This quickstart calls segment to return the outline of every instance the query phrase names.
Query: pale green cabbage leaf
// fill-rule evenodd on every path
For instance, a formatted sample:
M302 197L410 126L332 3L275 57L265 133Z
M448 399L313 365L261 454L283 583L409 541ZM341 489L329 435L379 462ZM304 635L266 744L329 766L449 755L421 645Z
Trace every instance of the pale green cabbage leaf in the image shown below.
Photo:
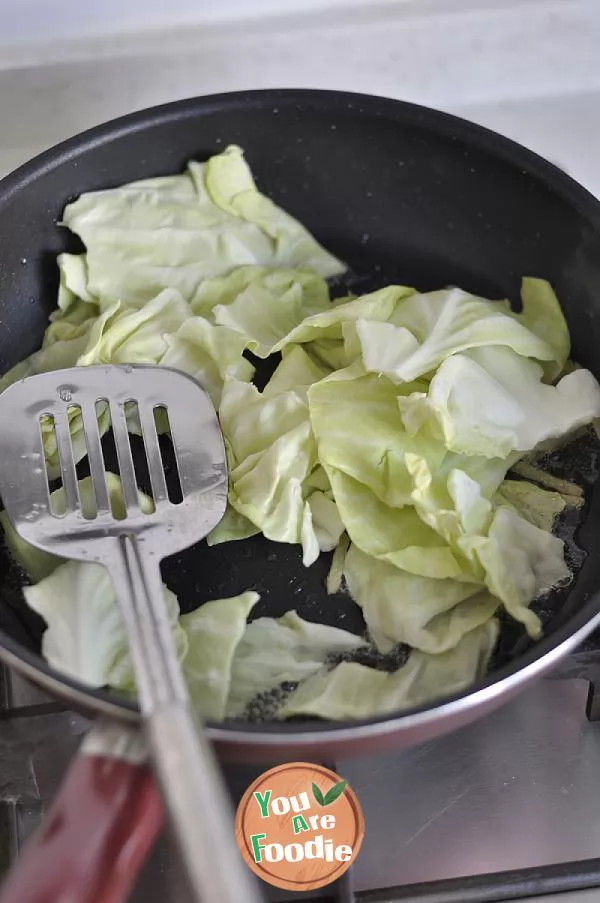
M446 448L456 452L493 458L506 458L513 452L522 453L533 449L546 440L571 433L600 415L600 387L590 371L579 369L564 377L554 386L544 384L542 367L535 362L519 356L511 349L498 346L490 346L449 357L438 367L427 392L398 401L405 427L416 436L429 417L436 420Z
M491 620L500 602L477 585L446 579L433 579L415 575L361 552L356 546L352 544L345 558L344 575L349 592L361 608L371 636L380 650L385 653L401 642L420 651L435 654L443 653L455 647L465 634Z
M330 369L313 359L307 351L308 346L292 345L284 350L281 361L276 368L263 391L264 397L270 397L290 391L294 391L308 397L308 391L311 386L319 382L332 373Z
M192 703L199 714L205 720L220 721L224 718L230 691L232 663L238 646L244 635L247 619L259 598L258 593L249 591L234 597L205 602L192 612L181 616L180 624L186 634L188 650L183 667Z
M90 293L88 286L89 276L87 266L87 260L85 254L77 254L63 253L57 256L57 263L59 270L59 287L57 300L59 311L64 315L71 314L75 308L96 308L99 300Z
M343 585L345 561L350 544L349 536L344 531L333 553L329 570L326 581L326 587L328 594L332 595L340 591Z
M109 311L99 317L94 317L75 324L66 318L57 320L49 326L41 349L34 353L7 372L0 380L0 393L18 380L37 374L76 366L81 356L93 348L100 342L106 324L114 312Z
M286 278L265 278L261 281L255 280L230 303L216 305L212 311L215 322L236 332L245 338L245 346L260 358L267 358L274 350L280 350L282 341L308 317L321 315L331 307L327 284L321 277L298 272L286 274Z
M42 654L51 666L72 678L94 687L109 686L128 693L134 693L135 683L123 617L108 571L100 565L76 561L70 561L59 566L48 576L35 585L24 587L23 591L28 604L48 624L42 638ZM187 652L187 635L179 623L179 607L175 595L164 586L165 605L179 657L183 659Z
M250 623L237 647L233 658L230 689L227 705L227 716L234 717L242 715L249 703L259 695L277 689L284 683L302 681L319 670L331 655L348 653L366 645L364 639L341 629L304 620L294 611L289 611L279 619L260 618Z
M501 485L495 497L496 504L513 507L519 514L535 526L551 533L557 517L566 509L571 508L577 509L582 507L584 502L583 496L568 494L546 489L526 480L519 480L507 479Z
M366 316L355 325L365 369L371 372L381 373L398 382L410 382L434 372L448 357L471 349L492 345L506 346L520 355L540 361L555 361L557 353L547 341L532 332L513 315L506 304L488 301L455 288L426 294L415 294L405 299L390 316L373 323Z
M292 289L300 293L308 311L314 312L326 309L329 303L329 289L325 278L311 269L297 269L264 267L253 265L239 266L225 275L205 280L199 286L195 293L191 307L194 314L208 319L213 322L216 308L222 309L233 303L241 296L252 297L252 291L255 287L261 298L275 302L286 295Z
M260 357L265 358L293 344L304 344L310 342L345 342L344 326L353 326L358 319L385 321L392 315L403 298L413 294L414 290L400 286L389 286L376 292L351 300L343 299L330 303L329 308L302 316L302 311L298 292L289 294L285 306L281 305L282 299L271 298L267 310L259 317L254 318L246 313L240 299L221 310L215 309L216 319L245 336L249 347ZM348 333L348 341L353 342L351 358L358 358L359 347L354 348L353 333L351 328Z
M222 429L226 437L229 463L229 505L271 540L302 545L304 562L307 566L315 561L320 551L334 549L343 531L343 525L332 500L321 491L310 486L308 480L317 465L316 447L309 420L307 403L301 391L290 390L274 393L261 393L252 385L231 380L225 385L219 412Z
M32 582L37 583L53 572L65 559L40 550L31 545L19 536L12 525L4 510L0 514L0 524L4 532L4 541L12 556L23 569ZM120 519L125 517L126 511L120 477L107 471L106 482L112 511L115 517ZM95 496L91 476L78 481L79 497L82 511L85 517L91 517L96 509ZM64 487L60 487L50 494L51 509L58 515L64 514L66 510L66 499ZM151 513L154 509L154 503L152 499L140 491L139 495L140 507L144 513Z
M537 527L508 507L501 506L496 509L486 537L474 537L467 539L485 571L485 582L491 593L501 599L508 613L516 620L522 622L533 639L541 636L541 624L538 615L529 609L530 603L559 585L565 585L573 578L564 558L564 544L561 539L544 530Z
M254 374L254 366L242 356L245 345L238 334L224 327L211 324L207 319L196 316L188 319L173 333L164 336L165 350L157 364L184 372L196 379L209 395L217 410L221 402L221 395L224 383L229 379L239 381L250 382Z
M396 508L385 505L367 486L333 468L327 470L331 483L334 497L341 519L352 542L365 553L414 574L437 579L451 578L473 582L473 576L468 564L461 555L452 549L446 540L420 518L414 507L407 506Z
M524 624L532 637L540 636L541 626L539 616L529 609L530 603L570 577L570 573L565 561L563 541L521 516L515 508L499 504L497 508L483 493L482 486L462 470L451 470L446 482L440 474L434 477L424 460L416 458L409 459L415 485L413 499L419 518L444 539L472 578L485 584L492 595L500 599L511 616ZM496 481L489 482L488 489L494 492L502 484L503 475L500 467Z
M404 428L398 408L398 397L418 389L418 384L400 388L388 380L371 374L354 379L340 379L338 374L313 384L308 391L311 425L316 439L319 460L326 469L334 468L368 487L385 504L395 506L409 505L412 483L404 460L407 452L426 456L434 468L440 465L447 453L443 443L423 433L411 436Z
M65 208L62 222L83 241L86 249L85 271L71 281L72 293L83 280L83 290L104 308L118 300L127 306L140 307L166 289L175 289L193 306L198 299L204 280L226 275L237 267L309 268L326 278L343 272L344 266L317 243L303 226L258 191L240 149L233 145L204 163L191 162L183 174L142 180L116 188L84 194Z
M521 294L522 312L516 316L523 325L549 345L553 352L553 360L544 362L544 371L549 381L553 381L564 370L570 354L571 346L569 331L556 294L548 281L535 278L527 277L522 280Z
M467 689L483 677L498 637L498 624L494 619L466 633L452 650L434 655L413 650L406 664L393 673L377 670L355 662L342 662L333 669L323 668L308 678L287 698L277 714L282 719L299 715L331 719L354 720L388 715L405 711L438 701Z
M207 544L210 546L215 546L222 543L239 541L256 535L261 532L259 528L253 524L250 520L240 513L228 503L225 514L219 523L207 536Z
M119 305L109 309L112 315L106 323L98 340L90 344L77 360L77 366L88 366L96 364L157 364L167 349L165 336L178 330L191 316L190 307L176 290L166 289L139 309L129 309Z

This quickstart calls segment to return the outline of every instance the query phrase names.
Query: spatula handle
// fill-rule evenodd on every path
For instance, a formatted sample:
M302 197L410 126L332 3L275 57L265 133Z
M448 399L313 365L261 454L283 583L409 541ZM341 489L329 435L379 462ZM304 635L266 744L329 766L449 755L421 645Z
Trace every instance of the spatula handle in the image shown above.
M117 594L123 608L137 680L141 710L146 722L150 749L192 888L199 903L259 903L261 898L256 881L247 868L235 843L234 823L230 800L213 753L193 713L177 657L167 616L158 558L149 555L131 537L124 537L119 541L120 563L113 572Z
M0 903L125 903L142 866L156 839L162 823L162 804L152 774L139 750L138 732L127 728L100 724L92 728L61 786L40 828L28 841L0 891Z

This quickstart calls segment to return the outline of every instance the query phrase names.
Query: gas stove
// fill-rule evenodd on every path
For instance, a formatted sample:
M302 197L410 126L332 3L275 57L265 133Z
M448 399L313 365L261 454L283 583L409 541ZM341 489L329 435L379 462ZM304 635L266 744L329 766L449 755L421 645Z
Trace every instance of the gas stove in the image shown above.
M600 690L600 637L595 637L556 671L495 714L448 737L393 754L327 764L345 777L359 797L366 820L366 838L356 863L342 881L316 894L290 894L264 886L265 901L276 903L292 900L340 903L489 903L502 900L585 903L600 899ZM6 870L43 815L89 723L31 687L10 671L0 672L0 873ZM176 850L165 831L132 894L131 903L191 903ZM251 781L269 765L223 767L233 800L236 804Z

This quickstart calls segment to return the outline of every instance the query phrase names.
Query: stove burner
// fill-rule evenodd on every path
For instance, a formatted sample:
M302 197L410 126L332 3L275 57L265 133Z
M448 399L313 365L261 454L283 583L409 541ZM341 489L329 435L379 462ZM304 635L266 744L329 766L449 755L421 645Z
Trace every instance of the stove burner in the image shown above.
M264 885L265 901L276 903L300 899L309 903L490 903L497 900L545 900L562 903L561 892L582 891L567 901L589 901L583 889L600 888L600 783L597 778L600 755L600 727L587 723L600 718L600 636L595 636L559 666L549 680L542 681L499 712L447 738L387 756L323 764L347 778L360 799L366 819L365 842L355 865L338 883L311 895L292 895ZM12 673L0 671L0 875L6 871L30 833L36 828L89 722L67 711ZM131 903L190 903L176 853L166 838L161 839L132 896ZM223 767L235 803L253 779L269 765Z

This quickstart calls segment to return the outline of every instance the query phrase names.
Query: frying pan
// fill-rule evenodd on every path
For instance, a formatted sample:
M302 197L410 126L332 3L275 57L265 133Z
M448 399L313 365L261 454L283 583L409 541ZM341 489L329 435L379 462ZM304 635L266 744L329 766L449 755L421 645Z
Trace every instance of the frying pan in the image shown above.
M82 249L67 231L56 226L66 203L85 191L110 187L136 179L181 171L189 159L204 159L231 143L242 145L261 189L305 224L326 247L350 265L344 288L360 293L394 281L426 291L454 284L485 297L518 299L521 276L548 278L559 296L571 331L575 359L600 377L600 203L559 169L510 141L456 117L397 101L335 92L294 90L248 92L186 100L128 116L80 135L38 157L0 182L0 371L4 371L38 348L57 292L56 254ZM410 713L355 722L226 723L207 727L223 758L251 760L338 758L421 742L462 726L498 706L576 647L600 622L600 496L589 480L586 518L576 536L584 560L573 585L543 602L544 637L532 645L516 625L505 624L491 671L483 683L457 696ZM305 570L295 547L276 546L259 537L241 543L195 549L167 562L164 577L188 611L205 599L231 595L252 587L262 594L254 616L278 616L293 607L304 617L361 631L361 615L346 595L327 597L323 586L329 563L327 555ZM134 728L139 716L133 703L112 692L87 688L53 670L38 656L43 623L25 607L20 590L21 577L5 552L0 550L0 658L75 709ZM128 770L132 797L143 793L152 813L157 811L147 779L136 782ZM110 770L119 756L102 743L91 758ZM100 902L123 898L87 888L77 899ZM153 815L140 846L142 859L161 820ZM64 844L59 853L54 831L55 861L64 862ZM55 899L32 894L20 900ZM144 768L130 757L129 770Z

